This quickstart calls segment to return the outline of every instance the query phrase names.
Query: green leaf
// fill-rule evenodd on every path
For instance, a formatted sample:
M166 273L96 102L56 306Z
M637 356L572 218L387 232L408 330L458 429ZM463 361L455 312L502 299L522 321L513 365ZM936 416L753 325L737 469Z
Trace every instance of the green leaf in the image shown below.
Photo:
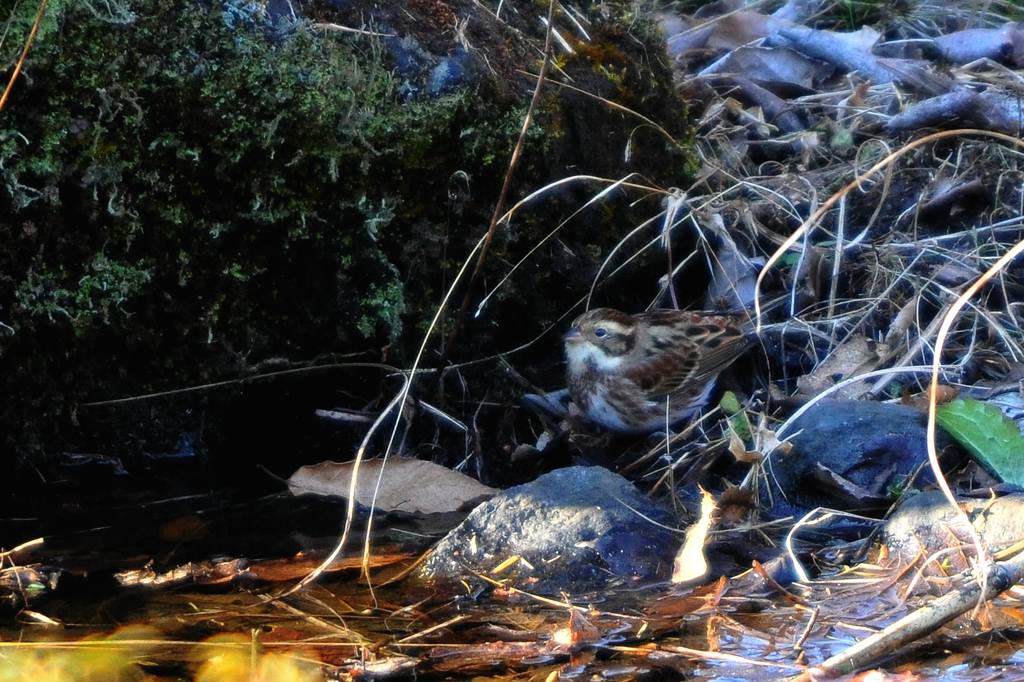
M739 413L742 411L742 407L735 393L731 391L725 391L720 401L720 406L725 413L731 416Z
M1005 482L1024 486L1024 438L1015 422L1007 417L995 406L973 399L956 399L937 408L937 422L982 465Z
M740 438L746 440L751 438L751 427L748 419L736 395L731 391L726 391L721 398L719 405L728 417L729 424Z

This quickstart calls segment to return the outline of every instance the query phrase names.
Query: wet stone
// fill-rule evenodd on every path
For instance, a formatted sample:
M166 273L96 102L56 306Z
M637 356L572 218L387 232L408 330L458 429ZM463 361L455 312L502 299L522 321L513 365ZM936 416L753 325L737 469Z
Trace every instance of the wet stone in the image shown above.
M642 495L628 480L603 468L576 466L552 471L527 484L510 488L476 508L464 522L434 547L419 574L427 579L472 577L473 572L488 573L514 555L523 558L496 577L513 579L513 584L528 590L550 594L599 589L635 580L655 580L667 578L678 541L671 532L653 523L673 525L672 515Z
M903 500L883 526L882 539L892 552L910 561L944 549L956 542L971 543L969 532L961 524L959 515L940 491L930 491L910 496ZM1024 539L1024 493L1019 492L996 497L958 498L958 503L991 550L995 552L1006 548Z
M775 517L790 516L799 517L817 507L866 512L884 511L909 482L918 487L933 480L927 467L912 482L909 477L927 461L926 436L926 414L912 407L869 401L847 400L823 400L808 411L787 431L792 448L787 454L778 451L772 455L767 467L771 498L764 491L762 500ZM941 431L938 444L941 450L949 441Z

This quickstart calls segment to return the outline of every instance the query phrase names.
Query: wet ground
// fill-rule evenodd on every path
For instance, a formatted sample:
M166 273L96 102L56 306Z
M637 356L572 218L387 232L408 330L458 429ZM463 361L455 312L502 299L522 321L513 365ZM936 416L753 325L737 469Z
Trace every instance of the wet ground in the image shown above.
M452 585L422 585L403 577L432 542L458 519L384 515L375 518L368 585L360 570L363 534L359 522L347 555L314 584L282 597L323 559L341 527L343 503L337 498L293 497L278 493L251 500L225 491L142 504L80 506L75 529L55 532L40 543L5 557L6 613L0 633L0 653L6 660L0 679L109 680L198 680L438 679L784 679L846 648L950 587L951 581L934 575L917 580L912 597L903 596L918 570L889 564L885 557L819 578L808 586L765 587L742 576L681 590L665 583L627 586L608 592L542 597L506 584L500 572ZM971 624L964 618L883 666L890 674L959 680L1013 679L1021 662L1017 640L1024 611L1010 595ZM5 520L4 537L22 537L30 526L46 527L55 517Z

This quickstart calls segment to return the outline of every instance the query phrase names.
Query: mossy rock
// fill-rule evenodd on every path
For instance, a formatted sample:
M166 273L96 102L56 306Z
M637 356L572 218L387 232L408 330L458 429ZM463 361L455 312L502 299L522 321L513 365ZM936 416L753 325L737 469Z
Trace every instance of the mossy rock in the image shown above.
M355 0L291 3L299 17L274 2L129 0L97 6L54 0L0 124L0 365L7 396L0 415L6 453L24 458L68 448L125 448L124 414L82 417L81 402L240 377L274 358L284 365L330 354L358 353L407 363L450 278L487 225L534 81L518 71L539 70L542 34L535 16L496 17L468 1L417 0L380 6ZM687 125L656 33L629 6L604 17L591 8L591 39L555 61L578 86L660 121L673 133L675 144L597 99L548 85L514 179L513 200L557 178L580 172L619 177L636 170L668 186L685 182ZM484 318L472 323L459 354L468 357L530 337L580 297L604 255L634 220L627 202L610 200L587 212L587 224L535 258L530 280L513 280ZM600 188L580 187L554 194L501 230L481 277L491 283L560 219ZM36 9L23 3L0 52L6 82ZM318 385L309 402L373 395L367 381L354 384L339 375ZM182 417L159 420L169 440L197 427L196 398L184 398L165 408ZM295 389L260 393L262 414L305 414L309 404L292 401ZM206 417L204 438L227 443L231 436ZM237 391L217 404L231 412L254 397ZM289 419L291 437L302 439L302 418ZM631 162L621 161L628 140L634 151ZM468 195L451 191L468 177Z

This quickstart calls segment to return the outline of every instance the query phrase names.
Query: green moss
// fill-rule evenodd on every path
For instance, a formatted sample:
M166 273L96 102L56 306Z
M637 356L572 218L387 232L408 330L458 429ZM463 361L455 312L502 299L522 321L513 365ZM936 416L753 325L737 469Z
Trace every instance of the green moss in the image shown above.
M401 316L404 311L404 297L403 288L400 283L393 281L382 286L375 284L371 285L369 294L362 299L360 303L362 308L369 312L361 315L357 323L358 330L364 337L371 338L378 332L378 325L383 323L390 333L392 341L402 330Z
M53 412L69 415L78 401L173 387L234 375L270 356L304 360L324 353L358 351L393 343L391 358L400 363L420 339L403 332L430 318L454 272L486 226L523 119L531 85L515 73L507 82L481 66L491 80L432 99L405 100L381 39L318 31L310 22L271 26L263 3L232 0L211 3L156 0L86 3L51 0L47 19L0 123L0 237L9 248L0 253L0 321L16 330L14 336L0 328L4 388L32 398L0 405L0 425L54 423ZM514 176L513 198L577 171L620 177L625 140L631 136L635 170L669 185L684 185L685 155L595 99L548 87ZM594 54L564 61L576 84L661 120L679 120L681 109L665 60L621 30L596 28ZM519 321L553 322L593 274L586 253L604 253L632 221L619 210L601 206L599 220L537 257L529 287L512 281L503 300L514 333L534 333ZM499 231L482 276L491 282L545 233L564 206L559 196L540 212L517 215L514 228ZM0 64L9 69L34 16L34 3L23 3L0 50ZM463 336L478 348L493 348L498 320ZM514 40L501 23L480 47L501 50ZM468 197L452 199L450 177L467 176ZM490 55L496 67L527 63L536 53L519 47L520 62ZM27 439L8 432L6 443L20 447ZM673 128L684 139L684 123Z
M511 147L518 138L522 127L522 123L528 108L526 104L521 104L500 113L495 120L482 121L462 128L459 132L459 137L468 157L478 160L484 171L500 174L507 169ZM536 118L535 123L527 132L526 144L541 154L549 153L558 136L558 128L552 123L558 119L549 109L546 113L543 108ZM556 99L550 98L546 101L558 103Z
M259 5L224 4L218 12L163 0L141 3L135 21L127 26L98 21L87 8L52 5L48 27L61 16L64 34L41 33L26 74L47 83L45 90L23 91L0 134L0 177L13 209L25 220L54 232L67 228L54 213L72 212L84 216L82 256L101 248L122 259L155 250L168 256L153 262L153 277L130 290L132 296L185 287L219 291L240 282L285 275L275 253L306 249L314 241L328 262L353 269L350 283L364 282L366 301L400 286L378 233L395 215L394 199L379 196L380 174L390 174L400 158L404 169L431 164L443 128L462 110L460 97L399 107L391 73L379 50L363 49L353 41L321 35L301 24L282 39L263 25ZM50 268L47 281L53 291L70 291L82 272ZM64 300L24 298L33 287L27 279L17 295L31 303L25 310L62 308ZM370 327L382 322L389 337L397 332L396 316L388 309ZM197 320L209 317L201 310L191 311ZM362 310L352 316L361 320L368 314Z
M44 316L52 321L58 318L67 318L77 333L88 329L91 325L98 324L108 325L114 321L113 315L127 315L124 306L125 302L142 290L150 279L150 272L145 268L112 261L99 253L87 267L85 273L77 282L77 287L69 290L61 286L68 279L63 271L37 273L30 269L14 295L17 302L16 313L31 317Z
M401 104L385 51L368 39L324 34L301 22L282 32L269 26L258 3L181 3L174 0L138 0L117 13L128 23L97 16L89 4L54 1L0 126L0 231L9 249L0 256L0 306L3 322L18 332L0 337L9 382L55 404L176 385L236 371L239 351L255 361L282 352L299 359L398 338L408 298L397 259L409 238L395 218L421 209L423 197L443 197L447 178L437 174L439 158L456 169L458 121L472 117L486 127L471 94L459 93L432 101ZM22 3L0 53L3 65L13 63L34 14L34 3ZM17 354L41 347L96 379L67 383L74 374L54 364L33 368ZM24 423L28 404L4 407L0 421ZM94 367L91 354L98 343L105 351ZM443 202L432 221L443 221ZM427 171L427 181L410 179Z

